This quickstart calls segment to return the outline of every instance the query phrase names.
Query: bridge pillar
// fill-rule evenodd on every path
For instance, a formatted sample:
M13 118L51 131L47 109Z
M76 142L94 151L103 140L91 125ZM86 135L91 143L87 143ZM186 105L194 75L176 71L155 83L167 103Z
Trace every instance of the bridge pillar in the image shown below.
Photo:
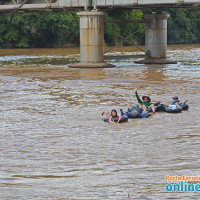
M144 60L136 62L138 63L151 64L174 64L178 62L167 59L167 20L170 16L169 14L165 14L165 13L160 14L152 13L153 14L148 14L144 15L145 21L146 21L145 36L145 45L147 56L148 57Z
M104 53L104 12L96 11L85 11L81 12L78 12L77 15L79 16L80 20L80 62L75 64L70 65L69 67L74 68L104 68L113 67L115 66L104 62L103 63Z

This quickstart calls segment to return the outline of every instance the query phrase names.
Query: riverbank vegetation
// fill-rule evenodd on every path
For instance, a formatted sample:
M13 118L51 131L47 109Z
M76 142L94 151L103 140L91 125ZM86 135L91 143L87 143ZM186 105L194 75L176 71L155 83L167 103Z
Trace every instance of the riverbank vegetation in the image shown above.
M63 12L57 13L51 12L53 13L15 14L4 16L0 16L0 47L3 48L52 48L74 46L79 45L79 19L76 14L76 12ZM170 14L170 17L168 21L168 44L183 44L200 43L200 9L177 9L173 8L162 11ZM123 45L140 44L144 44L144 38L145 30L144 24L140 23L135 24L129 23L105 23L105 43L108 45L114 45L119 44ZM123 10L121 9L115 10L106 11L106 19L128 19L139 20L143 19L143 14L148 13L150 10Z

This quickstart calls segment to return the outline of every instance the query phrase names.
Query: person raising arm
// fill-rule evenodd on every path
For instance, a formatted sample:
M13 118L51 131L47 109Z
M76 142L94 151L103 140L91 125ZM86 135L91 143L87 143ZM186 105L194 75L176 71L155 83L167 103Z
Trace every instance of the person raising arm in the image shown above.
M187 100L186 100L182 103L178 100L178 96L174 96L173 99L173 101L170 105L175 105L175 106L179 107L181 103L182 104L185 104L189 101ZM163 104L166 106L170 106L168 105L170 104Z
M136 87L135 90L134 88L135 94L138 102L139 108L140 106L143 110L144 111L146 112L147 110L147 108L151 108L153 112L154 115L155 113L155 106L156 106L161 102L151 103L151 99L148 95L144 95L142 98L142 101L138 94L137 89Z
M104 111L102 112L102 116L105 114L107 118L108 116L109 120L108 122L111 123L119 123L119 122L122 118L122 116L118 115L116 110L114 109L110 112L112 113L106 112L108 111ZM112 120L114 119L112 118L117 118L117 121L116 122Z

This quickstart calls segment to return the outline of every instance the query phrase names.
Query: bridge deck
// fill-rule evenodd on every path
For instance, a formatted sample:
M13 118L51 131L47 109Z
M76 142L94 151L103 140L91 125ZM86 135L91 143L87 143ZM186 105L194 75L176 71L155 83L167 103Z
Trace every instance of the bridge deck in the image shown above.
M0 12L7 12L10 10L23 10L29 12L29 11L46 10L77 10L82 9L86 7L96 7L102 9L114 7L127 8L135 8L156 7L200 7L200 0L0 0Z

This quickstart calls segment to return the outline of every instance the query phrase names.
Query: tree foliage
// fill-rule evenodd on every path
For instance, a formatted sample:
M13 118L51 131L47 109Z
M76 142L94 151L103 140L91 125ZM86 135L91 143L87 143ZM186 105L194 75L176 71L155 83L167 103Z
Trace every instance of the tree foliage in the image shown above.
M14 14L6 16L0 16L0 47L5 48L21 48L50 47L60 47L67 43L72 44L79 44L79 20L75 12L64 12L56 13L52 12L50 13L18 14ZM168 43L172 44L195 43L200 43L200 9L179 9L173 8L163 10L171 15L168 21ZM132 23L105 23L105 41L107 45L113 45L118 44L121 40L123 45L130 45L131 43L144 44L144 24ZM142 10L120 9L114 9L106 12L106 19L126 19L139 20L143 19L143 13L153 11L149 9L141 11ZM122 40L122 36L124 38L128 37L128 41ZM160 10L156 10L156 12L160 12ZM132 35L137 31L137 34Z
M170 15L171 16L168 21L168 43L173 44L178 44L195 43L199 43L200 41L200 31L199 33L200 27L200 9L168 9L167 11Z
M70 12L66 13L62 12L63 13L55 13L19 14L15 14L10 16L4 17L0 17L0 45L3 47L59 47L66 43L76 43L78 39L79 35L79 23L78 18L74 12Z
M114 45L120 42L120 41L124 41L121 43L124 45L129 45L132 43L143 43L144 39L144 24L136 23L106 23L105 28L105 41L110 45ZM115 9L108 12L107 11L106 19L126 19L137 20L141 20L143 19L143 15L142 11L138 10L115 10ZM122 38L127 38L128 36L128 43L125 39L125 41L122 40ZM137 31L138 31L137 34L133 34Z

